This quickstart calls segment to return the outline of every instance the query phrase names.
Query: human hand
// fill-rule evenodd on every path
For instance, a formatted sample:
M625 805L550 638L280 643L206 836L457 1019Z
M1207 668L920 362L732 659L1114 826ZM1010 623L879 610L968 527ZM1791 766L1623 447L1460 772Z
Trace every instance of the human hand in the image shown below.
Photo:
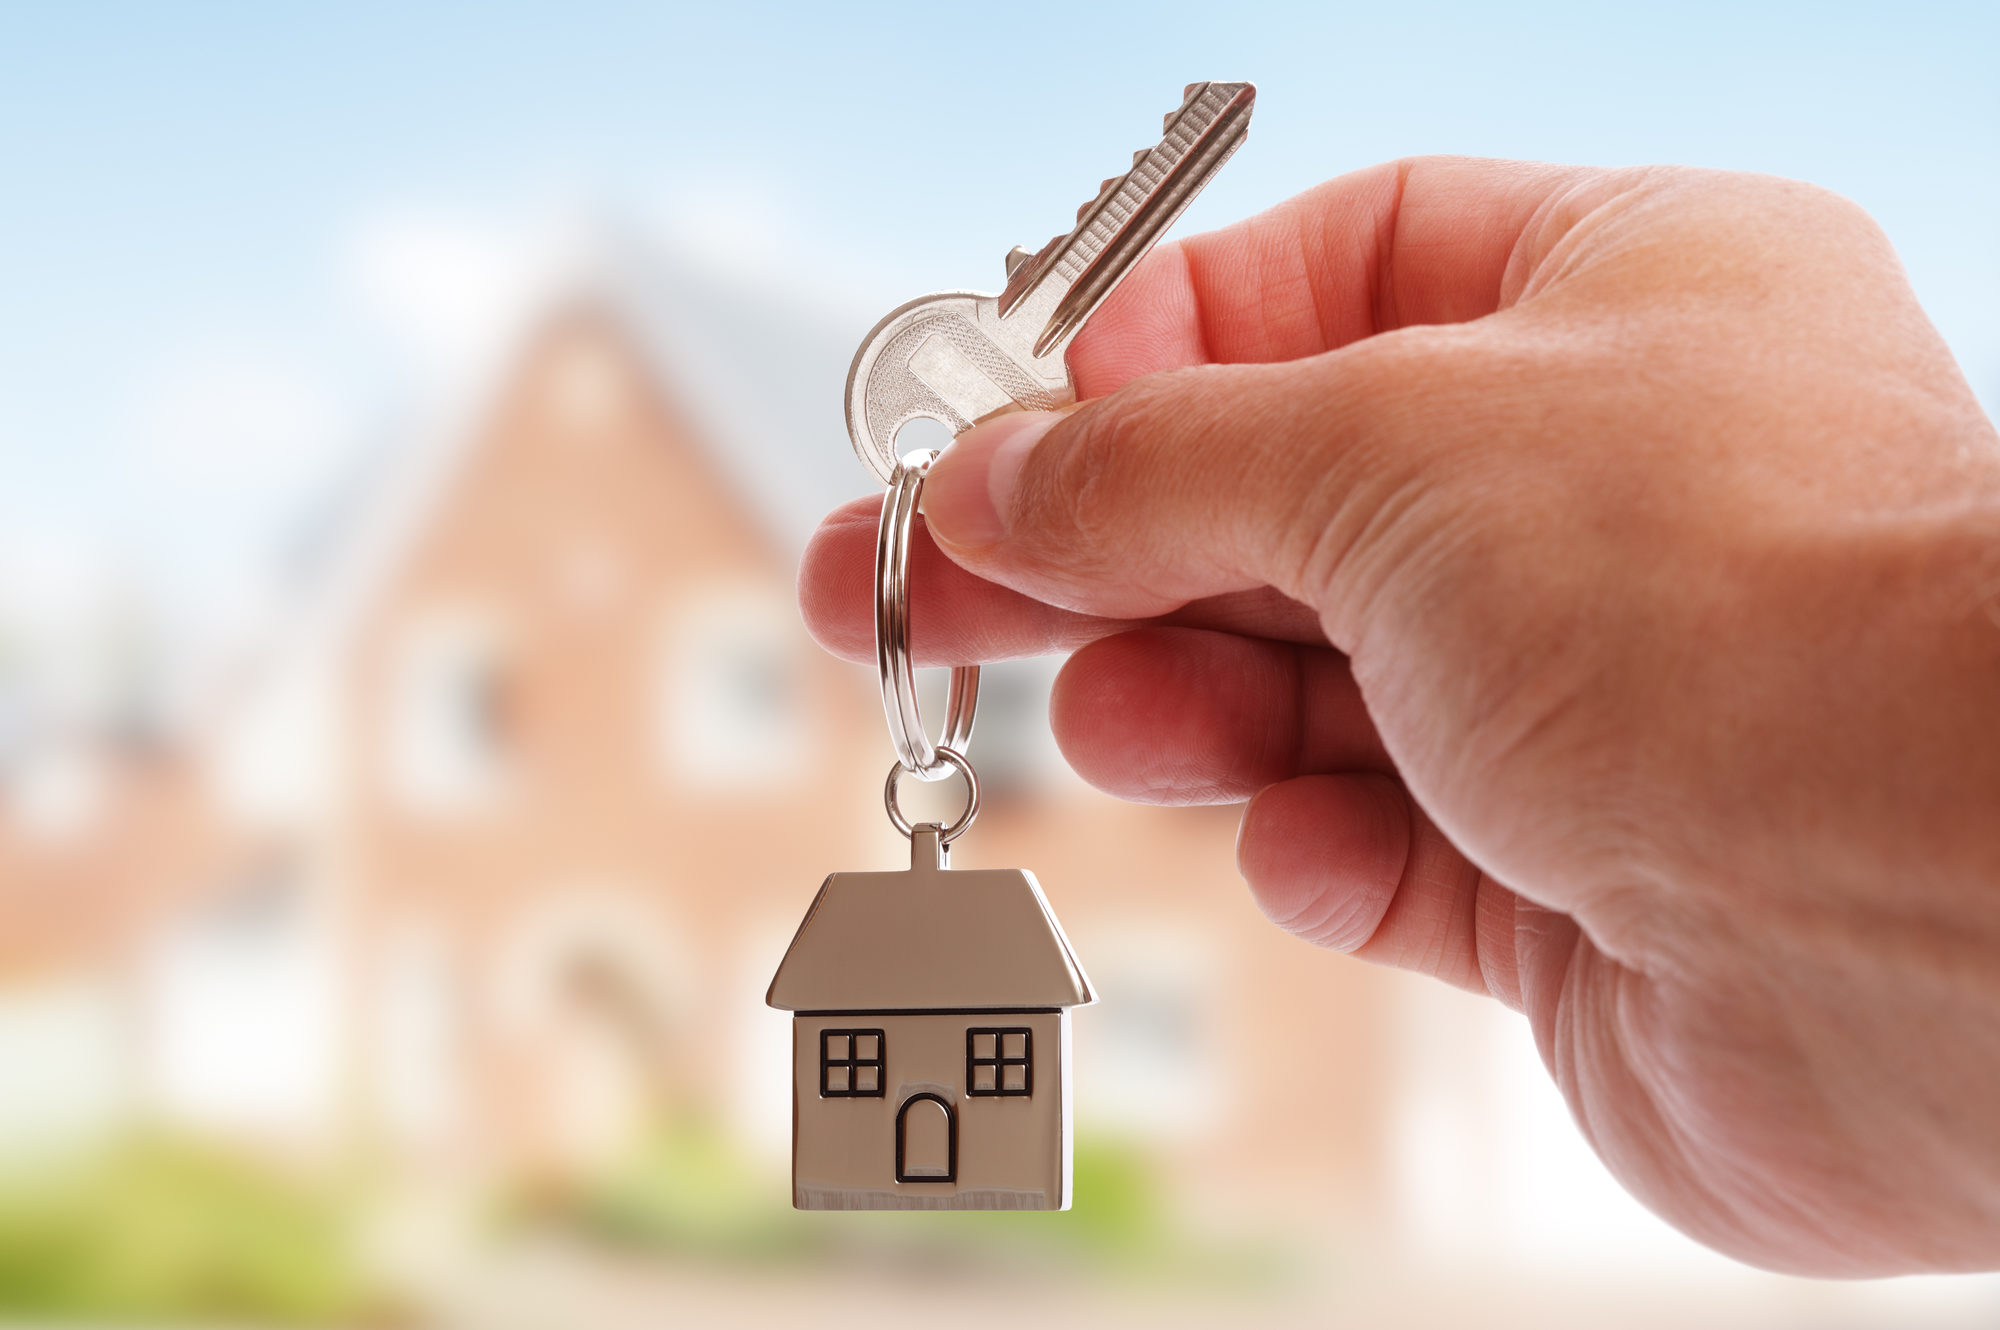
M1313 942L1447 979L1521 1008L1585 1135L1630 1190L1697 1239L1764 1266L1826 1274L2000 1266L2000 444L1870 219L1831 194L1775 179L1677 169L1595 170L1429 158L1345 176L1238 226L1159 249L1098 314L1071 352L1080 409L1003 417L962 435L931 470L926 518L949 563L918 542L919 659L945 664L1075 648L1051 703L1055 735L1078 772L1113 794L1159 802L1249 801L1238 844L1241 869L1267 914ZM809 626L834 651L869 660L874 499L837 511L808 550L800 590Z

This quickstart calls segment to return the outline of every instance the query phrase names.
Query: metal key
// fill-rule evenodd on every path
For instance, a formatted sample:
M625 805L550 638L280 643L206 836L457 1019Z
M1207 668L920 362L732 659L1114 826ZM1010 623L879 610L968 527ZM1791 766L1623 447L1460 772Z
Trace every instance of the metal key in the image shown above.
M1098 195L1078 210L1076 227L1032 254L1017 246L1006 258L1007 285L998 295L948 291L919 298L894 309L866 336L850 370L846 392L847 425L857 454L884 485L892 483L898 461L894 436L912 418L937 419L955 434L988 417L1012 409L1053 409L1075 400L1064 354L1078 330L1243 142L1254 103L1255 87L1247 82L1189 84L1181 107L1167 115L1159 144L1135 153L1130 171L1102 182Z

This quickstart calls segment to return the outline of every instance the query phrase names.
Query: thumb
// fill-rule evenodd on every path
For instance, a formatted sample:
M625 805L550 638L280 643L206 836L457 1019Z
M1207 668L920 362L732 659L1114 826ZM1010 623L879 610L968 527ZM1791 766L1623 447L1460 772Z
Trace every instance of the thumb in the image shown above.
M925 486L924 511L931 535L952 559L977 575L1063 608L1118 618L1153 617L1200 598L1269 585L1326 613L1342 598L1352 555L1382 511L1417 482L1427 447L1413 417L1427 413L1414 387L1428 378L1432 399L1438 385L1414 361L1435 362L1423 347L1454 336L1457 329L1430 327L1383 335L1309 359L1274 364L1198 366L1152 376L1069 411L1012 413L965 432L934 463Z

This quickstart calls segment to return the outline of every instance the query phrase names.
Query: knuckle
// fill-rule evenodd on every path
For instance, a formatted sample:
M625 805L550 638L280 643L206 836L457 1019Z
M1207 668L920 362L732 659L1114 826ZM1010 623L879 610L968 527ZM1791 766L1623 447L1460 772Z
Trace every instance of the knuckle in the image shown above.
M1080 409L1053 439L1057 445L1049 462L1037 471L1027 497L1029 523L1041 544L1069 560L1103 564L1119 558L1129 537L1128 510L1146 453L1165 433L1172 413L1168 385L1142 379L1104 400Z
M1444 351L1440 344L1459 336L1452 329L1414 328L1377 337L1349 352L1323 397L1335 405L1321 429L1337 443L1302 460L1308 468L1293 485L1295 510L1283 524L1290 547L1280 562L1289 570L1290 593L1346 621L1365 616L1361 608L1391 569L1405 566L1420 547L1419 527L1439 516L1439 506L1446 498L1437 455L1450 447L1451 422L1438 418L1440 404L1430 369Z

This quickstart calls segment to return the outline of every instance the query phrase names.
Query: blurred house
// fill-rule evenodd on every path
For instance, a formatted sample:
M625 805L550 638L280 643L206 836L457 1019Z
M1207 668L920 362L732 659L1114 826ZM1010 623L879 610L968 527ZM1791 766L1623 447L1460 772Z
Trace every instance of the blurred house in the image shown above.
M824 657L800 630L790 593L798 507L774 512L758 476L783 495L792 455L721 447L688 402L697 371L650 327L644 301L600 292L559 302L535 324L475 417L401 456L286 634L183 742L78 745L36 782L15 779L0 813L0 1067L41 1067L18 1095L0 1083L0 1136L27 1144L157 1119L314 1156L362 1151L423 1175L479 1180L576 1172L615 1154L662 1116L699 1115L781 1166L788 1141L787 1031L760 997L791 930L827 872L898 864L878 794L890 757L869 673ZM959 848L959 866L1029 866L1046 886L1103 1001L1076 1019L1079 1130L1146 1145L1191 1213L1272 1212L1360 1221L1385 1195L1380 1156L1392 1090L1379 981L1286 938L1257 915L1234 877L1232 811L1129 808L1086 790L1048 759L1036 672L993 673L974 755L991 785L986 814ZM822 435L793 445L829 454L856 490L828 396Z

